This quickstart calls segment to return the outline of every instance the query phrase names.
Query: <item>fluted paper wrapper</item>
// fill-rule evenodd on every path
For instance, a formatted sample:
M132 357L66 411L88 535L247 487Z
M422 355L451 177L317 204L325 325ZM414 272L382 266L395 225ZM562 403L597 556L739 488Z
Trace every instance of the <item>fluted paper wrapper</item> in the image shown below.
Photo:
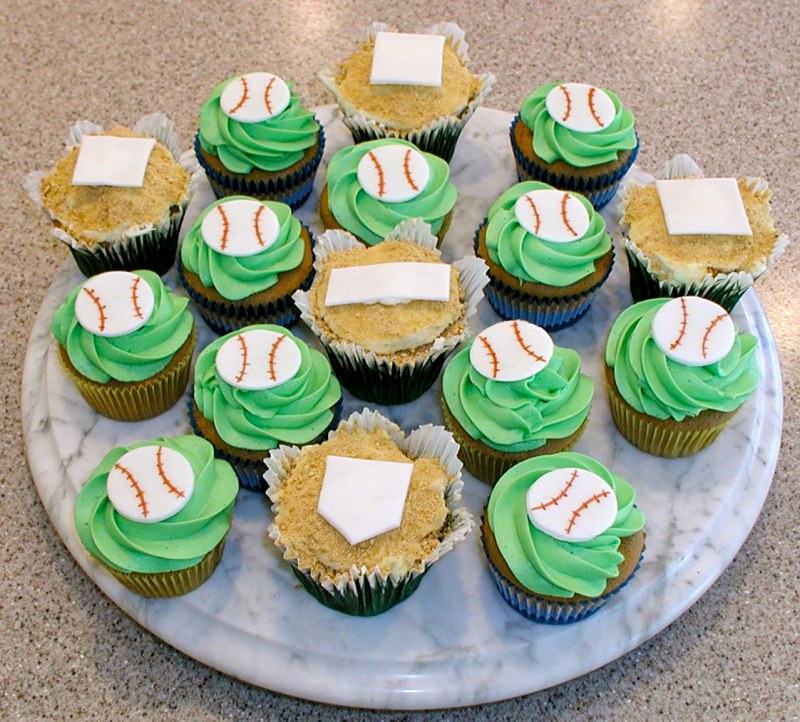
M476 110L482 104L495 82L495 76L491 73L475 75L482 83L476 95L463 110L456 115L443 116L418 129L399 129L360 110L340 94L336 83L337 67L328 67L318 74L319 79L334 97L341 111L343 123L349 128L355 144L381 138L398 138L409 141L422 150L438 156L449 162L453 155L457 141L464 127ZM467 42L463 30L455 23L443 22L428 27L423 34L443 35L450 46L465 66L469 63ZM369 29L366 41L373 41L378 32L388 32L396 29L382 23L374 23Z
M80 270L86 277L112 270L132 270L150 269L162 276L170 269L175 259L179 231L184 213L199 183L201 172L193 159L182 159L179 144L179 137L171 120L163 113L154 113L143 117L132 127L133 131L142 135L156 138L191 175L185 196L178 205L168 209L157 223L148 223L110 233L91 245L77 239L62 229L54 227L51 234L68 246ZM73 125L65 142L67 148L80 144L84 136L105 133L103 127L87 120L80 120ZM27 175L24 185L29 195L40 210L56 221L43 206L41 192L41 181L50 171L37 171Z
M418 561L410 571L402 575L353 565L349 571L336 575L302 565L296 552L282 540L279 528L272 522L267 531L306 590L325 605L348 614L359 616L369 616L381 613L407 598L418 586L423 576L434 563L466 537L473 527L473 516L464 508L456 508L455 504L460 500L463 487L461 472L462 465L458 457L458 447L451 434L441 427L428 424L415 429L407 437L398 426L377 412L366 408L359 412L355 412L335 430L329 433L328 438L335 436L338 430L362 429L368 432L377 428L386 430L395 443L412 458L429 457L439 460L447 471L449 483L445 491L445 501L449 514L439 544L427 558ZM301 447L280 446L265 460L267 469L264 477L274 516L281 510L276 494L290 474L294 462L301 453Z
M671 278L661 278L653 271L651 262L642 250L626 236L624 243L630 274L630 287L634 302L659 297L676 297L689 295L700 296L716 302L730 312L742 296L785 250L790 240L785 234L780 234L773 250L762 266L754 272L739 271L713 275L708 273L697 281L682 281ZM668 161L658 178L663 179L700 178L704 177L702 170L688 154L680 154ZM619 194L618 210L621 230L628 231L622 221L632 188L641 185L632 180L624 183ZM769 187L766 180L759 178L745 178L746 185L757 195L769 194Z
M194 327L190 336L178 350L173 358L163 370L152 377L140 381L124 383L119 382L99 383L80 374L69 361L64 348L58 346L57 351L62 368L86 401L98 414L118 421L141 421L160 415L176 404L182 396L188 383L192 355L196 342L196 331Z
M218 565L221 559L225 542L225 536L199 563L185 569L168 572L156 573L131 573L120 571L100 562L119 582L129 589L143 596L154 598L167 598L183 595L195 589L207 581Z
M412 362L400 364L351 342L337 340L327 333L316 320L307 291L297 291L293 297L303 320L320 339L326 349L337 379L358 398L380 404L397 404L410 402L423 394L436 380L446 358L459 344L470 336L468 321L476 312L488 280L486 264L481 260L472 256L460 259L452 264L457 270L465 296L464 332L450 337L439 337L431 344L426 352ZM327 256L334 252L363 246L352 234L341 230L329 230L319 237L314 249L315 257L316 283ZM437 239L431 232L429 225L416 218L401 222L386 239L407 240L439 253L436 247Z

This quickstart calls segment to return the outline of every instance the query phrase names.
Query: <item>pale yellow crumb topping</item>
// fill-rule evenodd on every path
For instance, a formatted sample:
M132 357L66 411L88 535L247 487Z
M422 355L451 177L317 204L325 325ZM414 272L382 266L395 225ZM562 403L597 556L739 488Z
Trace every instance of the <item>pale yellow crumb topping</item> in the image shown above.
M439 337L450 337L464 332L466 310L463 293L457 270L451 266L449 300L445 302L418 300L395 305L367 304L350 304L328 307L324 305L331 269L395 262L412 262L443 263L433 251L408 241L387 240L373 246L354 248L330 254L309 293L313 315L324 332L334 339L351 342L399 363L412 360L427 352L431 344Z
M738 185L753 236L740 236L705 234L675 236L668 233L655 184L631 188L621 223L628 227L627 236L651 263L652 272L664 280L673 279L682 282L702 280L705 276L741 271L757 275L763 271L780 235L776 230L771 216L769 201L771 194L769 190L756 193L746 181L739 180Z
M280 532L279 542L296 554L300 568L319 572L335 580L353 566L403 575L422 566L422 562L429 558L446 532L448 513L445 501L445 491L449 481L445 467L435 459L424 457L414 460L403 452L384 429L369 430L339 430L335 436L322 444L305 447L294 462L290 472L277 491L275 500L280 505L274 521ZM353 546L316 511L325 471L326 459L329 455L375 460L403 462L413 461L414 467L400 527Z
M157 140L150 157L145 174L143 186L139 188L125 188L106 186L72 186L72 178L80 146L74 146L55 165L51 172L43 178L40 186L43 206L57 225L78 240L90 246L108 237L145 224L160 224L168 221L170 216L186 199L191 175L174 159L166 147ZM121 137L142 137L126 128L116 128L104 134Z
M432 87L390 84L386 85L371 85L369 81L371 69L374 44L372 40L341 63L335 81L341 97L367 116L389 127L401 130L418 129L444 116L459 116L477 95L481 87L481 80L470 73L449 45L445 43L443 56L442 83L440 87Z

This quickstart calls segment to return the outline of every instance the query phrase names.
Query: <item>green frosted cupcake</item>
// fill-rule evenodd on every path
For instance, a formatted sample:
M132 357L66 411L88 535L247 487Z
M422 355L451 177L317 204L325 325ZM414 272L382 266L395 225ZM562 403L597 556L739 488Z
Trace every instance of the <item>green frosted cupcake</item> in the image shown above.
M607 342L605 358L606 385L612 417L621 434L639 449L658 456L669 457L689 456L710 445L752 394L761 380L755 355L757 340L751 334L738 333L729 315L721 306L704 298L687 296L674 299L661 298L642 301L624 310L613 324Z
M84 398L97 413L116 420L139 421L159 415L177 403L186 387L196 337L193 318L187 307L188 299L175 296L153 271L112 271L94 276L72 291L53 316L52 330L62 368Z
M247 195L266 200L282 201L296 210L311 193L314 177L324 151L324 131L312 112L302 106L291 84L270 73L254 72L229 78L216 86L200 110L199 130L195 139L195 152L217 198L232 195Z
M214 458L211 444L195 436L182 436L169 439L164 437L111 450L92 473L77 497L75 512L76 531L85 549L122 584L133 591L148 597L170 597L187 593L208 579L218 564L230 525L238 486L235 474L228 463Z
M461 447L459 455L467 468L476 478L493 485L505 471L525 459L570 449L581 435L587 422L594 389L593 380L580 372L580 358L574 350L555 346L547 333L539 327L524 321L501 322L486 329L468 346L455 355L444 370L442 384L442 406L445 424Z

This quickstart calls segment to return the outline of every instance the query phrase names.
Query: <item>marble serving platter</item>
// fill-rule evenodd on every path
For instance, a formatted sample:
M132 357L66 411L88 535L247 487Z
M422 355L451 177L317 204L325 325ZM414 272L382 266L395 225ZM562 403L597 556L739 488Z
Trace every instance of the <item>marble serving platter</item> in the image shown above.
M482 554L478 531L434 566L412 598L377 618L352 618L324 608L302 590L268 538L269 506L264 495L241 491L221 565L205 585L182 598L149 601L126 590L88 556L77 539L73 523L74 498L94 466L112 446L189 432L183 403L156 419L136 424L114 422L94 414L64 376L56 359L48 327L54 310L81 278L71 261L57 275L42 304L29 343L23 381L24 432L31 471L44 506L71 554L98 586L127 613L162 640L205 664L258 686L308 699L343 705L389 709L421 709L471 705L534 692L586 673L629 651L657 633L693 604L725 569L749 533L765 499L776 464L782 425L782 390L775 344L755 293L748 292L733 314L738 327L757 335L763 383L712 447L686 460L662 460L639 452L619 436L611 421L602 384L602 351L608 328L621 309L631 303L624 258L618 246L616 266L586 317L573 327L554 333L555 343L579 350L585 371L596 380L590 424L574 450L594 456L638 488L638 502L647 517L647 548L642 566L630 584L591 619L562 627L533 624L509 608L494 588ZM473 234L494 199L516 180L507 137L511 114L481 108L469 124L451 166L460 193L455 217L442 249L449 261L471 252ZM380 410L408 430L426 422L441 423L437 386L415 403ZM326 159L351 139L328 105L317 112L327 133ZM485 504L489 488L466 474L464 501L478 519ZM312 197L298 214L317 233L316 199L325 174L323 164ZM189 223L213 196L205 183L189 208ZM499 320L485 301L472 324L476 330ZM212 339L212 333L199 320L200 348ZM613 235L619 238L613 209L604 212ZM347 395L345 415L365 404ZM174 287L174 271L165 278Z

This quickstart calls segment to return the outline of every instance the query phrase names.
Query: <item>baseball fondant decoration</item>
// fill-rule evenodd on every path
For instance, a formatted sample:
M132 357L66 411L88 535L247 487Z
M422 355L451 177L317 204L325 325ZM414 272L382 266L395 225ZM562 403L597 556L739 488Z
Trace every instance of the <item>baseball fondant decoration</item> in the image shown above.
M288 335L265 329L253 329L243 331L230 338L219 348L215 360L216 370L222 380L233 387L248 390L262 390L277 386L293 378L302 364L301 352L296 342Z
M430 171L427 161L419 151L402 144L390 142L373 148L361 158L357 168L357 178L360 185L369 196L388 203L398 203L408 201L418 196L426 187L430 177Z
M447 302L450 296L450 287L451 265L442 263L394 262L395 263L375 264L334 269L330 272L324 306L335 306L355 303L393 305L419 300Z
M291 92L284 80L277 76L266 72L257 72L243 75L233 79L225 88L220 96L220 108L226 116L244 123L253 123L265 121L281 113L290 104Z
M705 366L721 360L732 350L736 336L736 329L730 316L724 308L712 301L700 297L688 296L673 299L664 304L653 317L651 330L653 339L660 350L674 361L689 366Z
M550 335L542 328L524 320L514 320L501 322L487 328L477 336L470 350L470 363L482 376L496 381L509 382L530 378L543 369L549 362L553 354L554 345Z
M276 241L280 230L280 223L275 213L266 205L258 200L238 199L222 202L212 208L203 219L201 226L201 234L205 243L220 254L239 257L254 255L267 249Z
M543 189L529 192L519 197L514 205L514 213L519 223L525 230L543 240L560 243L568 242L582 238L588 230L590 223L589 213L579 199L573 194L564 191Z
M657 180L656 187L668 233L672 235L709 234L752 236L752 232L736 178L686 178Z
M146 324L154 311L155 301L152 289L143 277L131 272L121 271L110 271L92 277L83 284L75 299L75 313L78 323L91 334L104 337L115 337L132 333Z
M142 187L149 159L156 142L154 138L125 137L94 135L87 135L82 138L71 182L75 185L126 187Z
M570 130L583 133L592 133L600 131L607 127L613 120L616 114L616 110L613 101L605 91L592 85L580 83L563 83L552 88L548 93L545 100L546 109L551 117L559 124Z
M129 451L119 458L108 474L106 485L109 500L116 511L127 519L138 522L153 523L167 519L178 513L188 502L194 489L195 477L191 464L182 454L165 446L157 445L148 445Z
M614 523L618 510L616 497L610 485L599 476L587 470L575 468L562 468L550 471L539 478L527 491L526 498L529 521L539 530L561 541L585 542L593 539L605 532Z
M440 87L442 83L443 54L445 38L441 35L386 32L378 32L375 38L370 76L370 84L396 84L435 87Z
M328 456L317 508L318 513L325 519L352 545L365 541L400 526L413 470L414 463L380 461L334 456Z

